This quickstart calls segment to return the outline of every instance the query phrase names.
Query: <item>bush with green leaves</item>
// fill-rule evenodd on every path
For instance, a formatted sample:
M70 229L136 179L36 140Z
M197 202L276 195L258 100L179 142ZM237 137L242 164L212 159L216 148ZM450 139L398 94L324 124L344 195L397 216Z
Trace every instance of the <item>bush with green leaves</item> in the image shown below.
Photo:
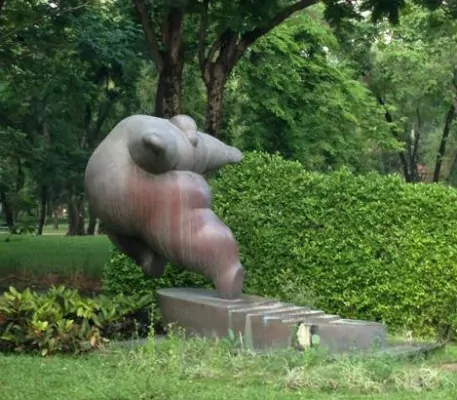
M157 290L161 288L174 287L211 287L211 283L205 278L191 271L183 269L171 264L168 264L162 277L158 279L153 279L145 275L140 267L134 263L132 259L121 253L113 247L111 258L104 269L103 280L103 288L105 292L112 295L121 294L135 298L152 294L155 295Z
M378 174L355 175L346 170L324 174L305 171L299 163L285 160L278 156L254 152L246 154L243 164L225 167L211 183L213 189L214 211L231 228L239 242L242 262L246 270L245 293L270 296L297 303L305 303L345 317L381 321L396 329L410 329L417 335L439 334L444 335L453 334L457 326L457 190L440 184L406 184L397 176L382 176ZM189 272L179 273L175 267L168 269L163 279L154 281L144 277L139 269L115 252L111 263L107 268L107 286L121 292L141 290L146 292L161 287L184 286L199 286L208 282Z
M112 298L102 295L95 298L82 298L76 290L66 288L63 286L53 287L44 295L27 289L21 292L12 287L0 297L0 351L29 352L39 352L42 356L58 353L79 353L88 351L99 347L104 340L130 338L144 331L143 336L147 335L150 327L139 326L150 320L150 316L144 316L153 301L152 295L146 296L139 299L118 295Z

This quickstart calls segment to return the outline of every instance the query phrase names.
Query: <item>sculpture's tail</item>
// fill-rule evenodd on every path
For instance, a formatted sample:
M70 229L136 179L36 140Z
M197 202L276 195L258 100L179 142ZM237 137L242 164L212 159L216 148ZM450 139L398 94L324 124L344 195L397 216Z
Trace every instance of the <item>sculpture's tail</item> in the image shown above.
M230 146L226 146L229 147L229 148L226 153L226 158L227 156L228 163L233 164L240 163L243 159L243 153L239 150L237 148Z
M196 149L199 162L200 161L196 167L196 172L203 173L214 171L228 164L235 164L241 162L243 158L243 155L240 150L232 146L227 145L218 139L212 136L202 132L198 132L200 138Z

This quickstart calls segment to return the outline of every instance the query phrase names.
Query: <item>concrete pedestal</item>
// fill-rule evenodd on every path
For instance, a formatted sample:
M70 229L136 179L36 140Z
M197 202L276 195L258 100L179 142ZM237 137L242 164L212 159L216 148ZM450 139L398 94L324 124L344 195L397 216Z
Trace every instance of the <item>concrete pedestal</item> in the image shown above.
M188 332L207 337L227 338L231 330L237 338L241 337L245 346L257 349L276 348L286 348L292 346L307 348L313 345L313 339L319 338L319 345L334 353L355 349L361 350L376 346L380 348L386 347L386 327L382 324L365 321L343 319L336 315L326 314L322 311L280 302L278 300L246 295L234 300L227 300L219 298L216 291L191 288L169 288L158 291L160 311L165 324L174 323L183 328Z

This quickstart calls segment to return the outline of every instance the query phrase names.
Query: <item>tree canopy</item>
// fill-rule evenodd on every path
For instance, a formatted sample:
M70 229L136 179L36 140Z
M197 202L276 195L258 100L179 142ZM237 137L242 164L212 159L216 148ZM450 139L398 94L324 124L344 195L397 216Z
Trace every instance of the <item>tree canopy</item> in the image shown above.
M400 173L409 182L428 181L456 183L457 146L455 130L457 83L455 66L456 2L367 0L358 3L329 0L244 1L176 0L170 2L145 0L112 0L101 2L74 0L51 2L40 0L0 0L0 202L4 220L12 232L30 229L40 234L47 218L58 218L64 210L69 220L69 234L95 233L96 221L86 207L82 185L84 168L91 153L118 120L134 113L142 113L165 117L184 112L194 117L201 128L244 150L265 150L302 163L306 169L325 171L348 167L357 172Z

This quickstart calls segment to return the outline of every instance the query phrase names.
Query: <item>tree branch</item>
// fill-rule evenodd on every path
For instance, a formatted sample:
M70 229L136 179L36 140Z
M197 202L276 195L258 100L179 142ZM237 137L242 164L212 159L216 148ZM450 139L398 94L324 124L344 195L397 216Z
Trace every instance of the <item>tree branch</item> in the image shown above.
M206 58L206 62L211 62L214 58L217 51L220 50L221 44L221 38L224 34L225 32L219 36L213 43L210 49Z
M416 109L417 121L418 125L416 134L414 139L412 156L412 160L414 164L416 171L417 169L418 154L419 144L420 140L422 131L422 121L419 108Z
M27 27L35 25L39 25L44 19L49 17L49 13L44 16L41 16L32 21L28 20L23 26L15 26L15 28L10 31L3 34L1 39L5 39L10 37L19 32L23 29ZM89 0L89 2L74 7L70 7L66 9L61 10L57 8L54 15L58 15L60 16L64 14L73 12L83 8L89 7L93 4ZM6 0L0 0L0 13L2 8L6 2Z
M319 0L300 0L289 6L284 9L268 21L262 26L256 28L243 34L240 42L237 49L240 57L248 47L258 39L273 29L294 13L309 7L319 2Z
M152 59L153 59L156 65L158 72L162 70L164 65L163 58L158 45L156 34L156 27L149 15L148 11L143 1L144 0L132 0L133 4L138 16L143 29L148 46L148 50Z
M202 6L203 7L200 19L200 23L198 41L199 39L198 46L198 56L200 68L202 71L205 67L205 62L206 64L205 55L205 48L206 36L208 24L208 14L209 0L204 0Z
M455 119L456 109L455 105L453 101L446 115L444 129L443 127L443 132L440 144L437 155L433 177L433 182L439 182L441 170L442 163L445 153L447 140L449 135L451 126L454 119Z

